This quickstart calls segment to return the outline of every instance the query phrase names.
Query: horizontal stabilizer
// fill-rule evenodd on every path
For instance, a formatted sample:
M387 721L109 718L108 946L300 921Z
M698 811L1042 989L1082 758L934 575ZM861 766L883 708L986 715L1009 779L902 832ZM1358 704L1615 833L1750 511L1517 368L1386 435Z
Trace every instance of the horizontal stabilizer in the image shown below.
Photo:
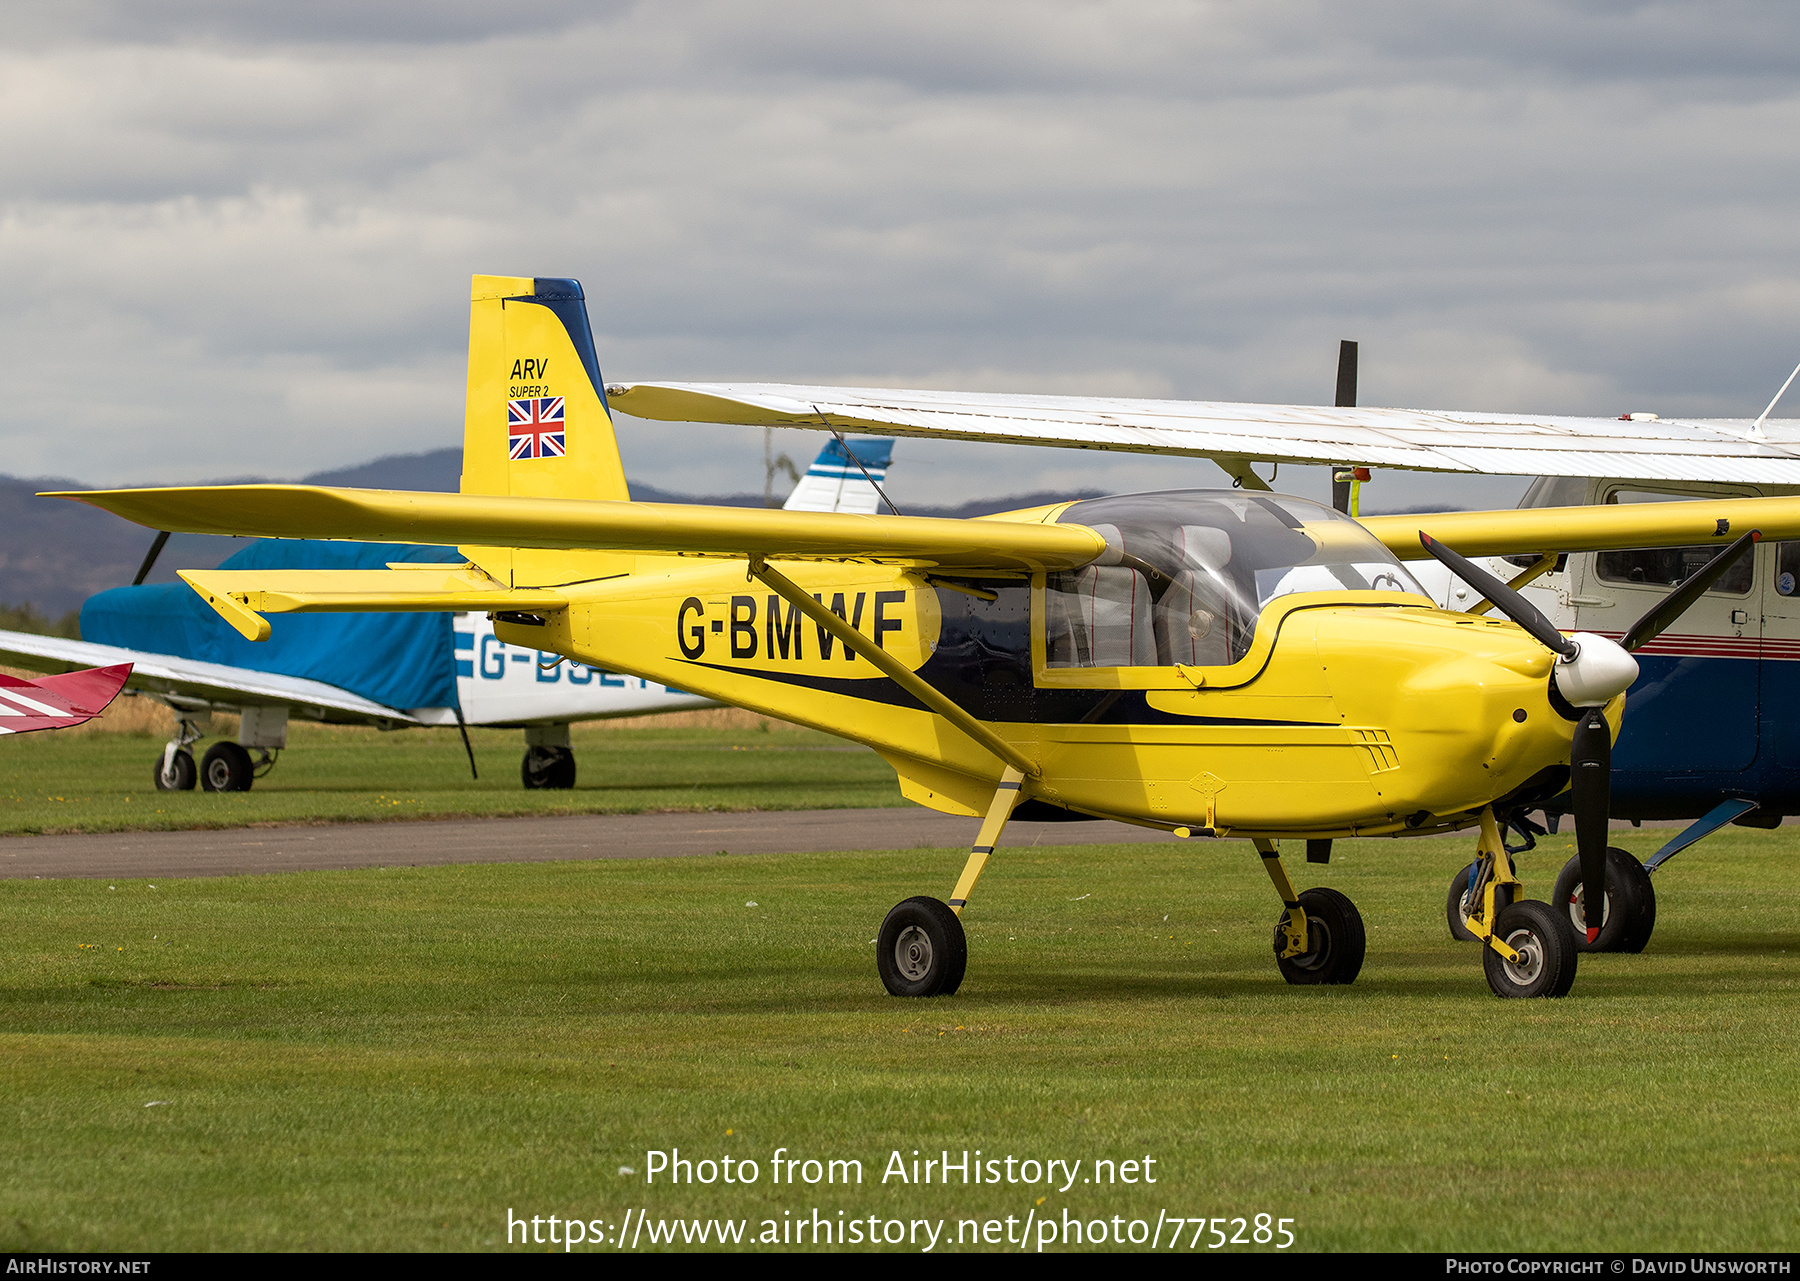
M264 613L517 611L551 614L567 608L568 599L550 590L510 590L473 567L419 566L403 565L383 570L237 570L181 571L182 578L235 629L252 641L265 640L272 633Z

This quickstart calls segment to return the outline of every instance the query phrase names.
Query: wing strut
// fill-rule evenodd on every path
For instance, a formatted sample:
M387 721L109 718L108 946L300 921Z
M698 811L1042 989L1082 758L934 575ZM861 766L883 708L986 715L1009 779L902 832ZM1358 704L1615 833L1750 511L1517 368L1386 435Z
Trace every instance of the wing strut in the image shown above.
M750 573L883 672L933 712L950 721L966 735L1007 764L1033 779L1041 776L1041 768L1021 752L881 648L870 643L869 639L785 576L769 567L761 556L749 557Z
M460 706L454 709L461 739L470 763L472 778L478 781L479 777L471 742L468 735L465 719Z
M170 537L170 531L158 531L158 532L132 582L133 586L141 585L155 564Z

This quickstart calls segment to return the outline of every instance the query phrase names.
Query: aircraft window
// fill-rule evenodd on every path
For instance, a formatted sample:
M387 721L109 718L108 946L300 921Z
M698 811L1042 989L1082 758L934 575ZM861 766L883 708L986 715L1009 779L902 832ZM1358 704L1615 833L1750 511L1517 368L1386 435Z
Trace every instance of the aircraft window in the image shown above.
M1534 480L1519 503L1521 509L1530 508L1586 505L1589 479L1580 477L1556 477L1540 476Z
M1144 576L1130 568L1090 566L1074 573L1050 575L1046 589L1046 611L1049 622L1047 664L1053 667L1149 666L1156 663L1151 614L1152 598Z
M1675 588L1699 570L1722 548L1714 544L1681 547L1600 552L1595 557L1596 574L1603 581L1623 584ZM1754 554L1743 557L1710 589L1708 593L1742 595L1752 590ZM1607 503L1691 501L1696 495L1652 491L1618 490L1607 495Z
M1776 546L1775 586L1777 593L1783 596L1793 596L1800 593L1800 542L1783 542Z
M1425 595L1393 556L1359 524L1323 505L1286 497L1228 491L1175 491L1086 501L1074 505L1059 519L1096 528L1120 551L1117 562L1047 576L1045 593L1046 661L1049 667L1228 665L1248 653L1261 608L1279 596L1300 592L1382 590Z

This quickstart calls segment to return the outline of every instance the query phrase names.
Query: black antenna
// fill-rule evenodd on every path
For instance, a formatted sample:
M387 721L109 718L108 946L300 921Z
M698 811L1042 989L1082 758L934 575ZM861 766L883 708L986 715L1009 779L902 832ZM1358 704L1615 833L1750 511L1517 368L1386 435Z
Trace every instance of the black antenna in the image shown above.
M1358 343L1350 340L1341 340L1337 374L1335 407L1355 407L1357 403L1358 363Z
M1350 340L1341 340L1338 362L1335 401L1335 406L1341 408L1355 407L1357 402L1358 364L1358 343ZM1336 510L1349 514L1352 474L1348 468L1334 468L1332 476L1332 505Z

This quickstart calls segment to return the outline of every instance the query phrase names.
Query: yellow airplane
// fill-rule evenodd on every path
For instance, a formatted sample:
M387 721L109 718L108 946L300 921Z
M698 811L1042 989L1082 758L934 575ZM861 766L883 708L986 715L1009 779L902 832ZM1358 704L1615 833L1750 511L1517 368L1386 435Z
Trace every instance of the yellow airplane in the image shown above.
M192 587L248 638L268 638L271 614L304 611L487 611L501 640L679 688L864 742L891 763L909 800L985 821L949 900L912 897L890 911L877 939L877 968L889 992L917 997L955 992L967 966L961 914L1010 817L1109 818L1189 836L1249 838L1282 901L1273 944L1279 970L1291 984L1349 984L1364 962L1365 932L1354 904L1333 889L1294 890L1276 843L1304 839L1309 861L1327 862L1333 838L1422 835L1476 828L1478 863L1466 925L1481 941L1486 980L1501 997L1563 996L1576 975L1576 941L1567 913L1523 898L1500 834L1508 819L1572 786L1590 940L1604 895L1608 757L1636 665L1629 652L1671 623L1757 537L1800 538L1800 499L1757 499L1352 519L1320 504L1251 489L1170 491L1061 504L968 521L630 502L580 287L574 280L478 276L473 280L462 493L436 494L263 485L63 493L159 530L457 545L463 562L357 571L184 571ZM1715 561L1619 642L1557 632L1514 590L1569 551L1716 543ZM1401 562L1436 555L1512 621L1437 608ZM1509 587L1462 556L1538 555Z

